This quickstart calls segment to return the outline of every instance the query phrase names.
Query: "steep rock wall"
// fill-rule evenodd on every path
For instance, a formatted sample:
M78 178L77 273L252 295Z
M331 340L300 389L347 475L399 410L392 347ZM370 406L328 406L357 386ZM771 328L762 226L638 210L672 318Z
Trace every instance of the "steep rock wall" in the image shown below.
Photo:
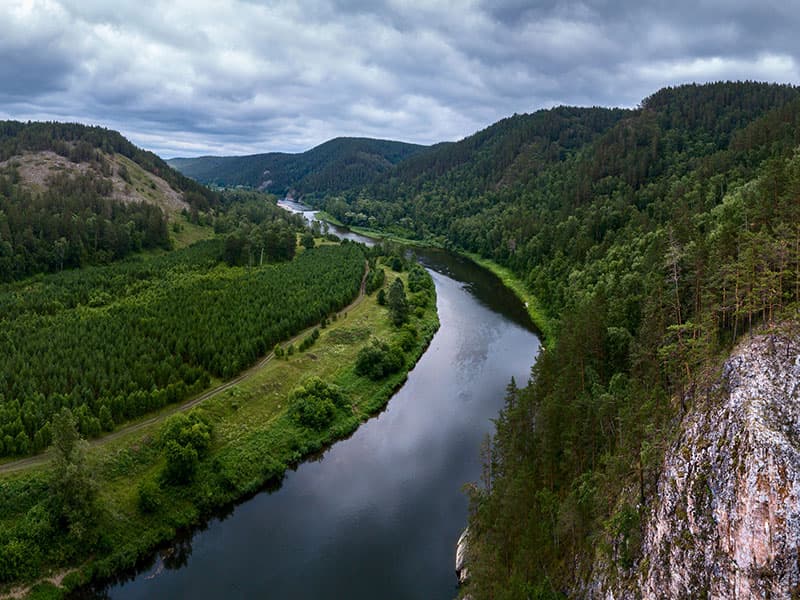
M585 597L661 599L700 598L733 599L757 598L774 599L800 597L800 375L799 339L791 336L761 335L742 341L725 363L721 378L704 399L698 398L682 423L680 436L667 452L658 486L658 494L645 518L641 562L628 574L596 577L580 594ZM609 570L606 564L594 571Z

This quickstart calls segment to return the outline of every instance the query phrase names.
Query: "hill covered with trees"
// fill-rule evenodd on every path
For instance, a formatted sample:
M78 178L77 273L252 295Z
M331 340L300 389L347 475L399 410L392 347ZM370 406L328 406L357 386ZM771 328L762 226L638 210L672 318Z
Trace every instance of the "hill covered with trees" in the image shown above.
M40 272L54 272L90 264L102 264L125 257L139 250L170 247L168 223L178 212L187 211L194 215L220 205L220 196L177 172L154 154L137 148L117 132L78 124L2 121L0 125L0 283Z
M482 255L510 268L540 300L553 336L536 364L530 385L510 387L494 438L486 450L484 482L472 489L470 594L490 598L557 598L588 585L596 559L620 576L639 565L642 525L654 501L663 454L686 411L707 401L711 375L738 338L761 327L797 327L800 302L800 92L793 86L744 82L667 87L644 100L636 110L559 108L507 119L459 143L434 147L405 161L374 184L328 196L320 205L345 222L359 224L370 217L377 227Z
M394 141L360 138L335 138L305 152L297 154L281 153L269 153L246 156L182 158L175 158L168 161L170 165L199 182L224 187L242 186L261 189L281 195L291 191L297 194L316 192L333 192L360 186L373 181L382 174L390 170L393 165L423 149L424 146Z

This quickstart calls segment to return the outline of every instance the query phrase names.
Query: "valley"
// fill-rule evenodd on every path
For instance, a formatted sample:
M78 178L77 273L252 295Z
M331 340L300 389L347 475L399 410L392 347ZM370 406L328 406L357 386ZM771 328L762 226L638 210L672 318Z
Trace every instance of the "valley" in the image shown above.
M507 117L459 141L423 146L359 138L337 138L303 153L161 160L110 131L74 125L3 123L0 139L0 337L4 350L0 384L0 577L7 592L20 583L31 596L171 597L188 589L212 598L234 589L312 598L325 589L348 590L351 596L503 598L651 598L662 581L679 597L738 597L714 576L733 557L747 558L748 570L729 576L755 594L789 597L800 588L792 546L794 519L784 494L800 474L791 404L797 388L776 379L795 377L800 298L800 97L796 86L746 81L664 87L633 108L559 107ZM452 566L456 538L470 524L466 585L456 589ZM713 430L719 406L730 428L747 432L752 444ZM319 210L338 226L291 216L268 190L294 211ZM764 401L747 381L769 381L770 400ZM692 574L668 567L688 557L699 566ZM230 554L230 579L213 574ZM771 536L755 535L766 514ZM747 483L724 476L733 471L747 473ZM361 577L349 567L369 564Z

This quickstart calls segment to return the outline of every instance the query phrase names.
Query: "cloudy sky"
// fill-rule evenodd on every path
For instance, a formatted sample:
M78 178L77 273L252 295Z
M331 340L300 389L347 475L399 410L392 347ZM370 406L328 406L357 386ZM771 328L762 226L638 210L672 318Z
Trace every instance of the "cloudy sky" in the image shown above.
M745 79L800 83L800 4L795 0L677 0L650 3L644 0L551 1L519 0L317 0L281 2L250 0L0 0L0 118L80 121L118 129L136 143L165 157L305 150L334 136L369 136L423 143L459 139L505 116L560 104L634 106L661 87L691 81Z

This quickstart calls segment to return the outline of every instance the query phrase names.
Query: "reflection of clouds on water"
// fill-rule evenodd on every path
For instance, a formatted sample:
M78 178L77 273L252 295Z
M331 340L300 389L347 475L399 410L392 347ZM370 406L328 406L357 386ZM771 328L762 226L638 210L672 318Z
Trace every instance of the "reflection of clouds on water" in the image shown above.
M132 583L110 589L113 598L232 597L318 598L331 596L353 598L449 598L454 596L453 547L466 519L467 501L461 486L480 477L479 447L503 403L504 390L512 374L521 385L527 378L538 344L535 335L476 300L474 288L434 271L441 328L386 410L362 425L349 439L333 445L317 462L307 462L287 474L282 487L276 493L259 495L239 506L226 521L211 521L207 530L194 535L188 566L176 571L153 569L159 576L147 582L142 575Z
M439 294L447 298L446 304L440 303L439 310L442 326L452 330L451 346L444 350L451 357L443 356L443 362L449 362L449 367L458 371L459 378L468 381L473 381L481 376L482 371L489 359L489 347L500 337L504 322L503 318L475 302L470 286L456 281L444 275L431 271Z

